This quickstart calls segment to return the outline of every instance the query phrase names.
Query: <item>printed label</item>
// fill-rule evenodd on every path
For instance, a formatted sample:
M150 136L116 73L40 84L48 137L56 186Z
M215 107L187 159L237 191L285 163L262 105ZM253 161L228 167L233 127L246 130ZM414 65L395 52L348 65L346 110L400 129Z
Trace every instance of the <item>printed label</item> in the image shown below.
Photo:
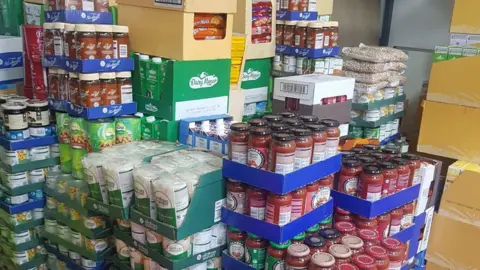
M22 114L5 114L4 117L4 124L8 129L17 130L26 129L28 128L27 115L26 113Z
M213 115L226 114L228 110L228 96L223 96L221 97L212 98L196 100L189 101L177 102L175 106L175 120L178 121L187 118L196 117L199 115Z
M337 153L338 152L339 138L328 138L326 144L326 158L329 158L335 156Z
M120 46L118 46L118 54L120 59L121 58L127 58L128 56L128 45L124 44L120 44ZM117 46L114 45L114 48L117 47Z
M49 111L47 110L45 111L29 111L28 114L28 121L30 126L45 126L49 125L50 121L49 116Z
M302 216L304 208L303 199L292 199L291 208L291 220L294 220Z
M217 76L213 74L211 75L206 72L203 72L197 76L191 78L189 82L189 84L190 88L195 89L208 88L212 87L218 83L218 78Z
M228 247L229 255L234 258L241 261L245 258L245 254L244 243L240 241L231 241L228 243Z
M382 185L368 185L367 188L366 200L371 202L376 201L381 199L382 189Z
M295 163L295 153L281 153L277 152L276 155L275 172L281 174L287 174L294 171Z
M133 102L132 85L122 85L121 88L121 101L123 104L127 103L131 103Z
M265 216L265 212L266 200L250 199L250 216L256 219L263 220L264 220Z
M227 209L228 209L241 214L245 213L245 196L246 196L245 192L232 192L228 191L227 194Z
M267 256L267 258L265 262L265 270L284 270L285 268L285 261L281 259L271 256Z
M221 208L226 205L226 199L220 199L215 202L215 208L214 221L215 223L220 221L221 219Z
M216 152L222 154L222 152L223 144L218 142L212 141L210 141L210 150L214 152Z
M54 52L55 56L62 56L63 54L63 50L64 46L63 45L63 41L61 36L54 36L53 38L54 48Z
M243 72L242 75L242 82L251 81L253 81L259 79L261 76L261 72L257 70L255 70L251 68L247 69L249 70Z
M265 265L266 248L256 248L248 247L247 245L247 248L245 256L245 262L250 266L256 269L264 269Z
M398 225L396 224L397 225L392 224L390 227L390 234L388 235L392 236L399 232L400 232L401 227L399 223Z
M284 225L290 222L291 218L291 213L292 209L291 205L285 206L276 207L276 206L267 202L266 207L266 214L265 221L270 222L268 223L276 224L280 226ZM275 213L277 209L275 208L278 208L279 214L278 223L279 224L275 223Z
M259 169L267 170L267 149L265 148L249 148L248 151L247 161L249 166Z
M402 216L401 223L401 229L405 229L409 227L413 224L413 214L405 214Z
M318 191L313 199L312 205L315 206L312 208L316 208L325 203L330 199L330 195L331 191L330 187L320 187Z
M196 141L195 146L202 149L208 150L208 143L207 139L199 137L196 137Z
M402 190L406 188L408 186L409 178L410 177L409 173L405 174L399 174L398 176L396 189L398 190Z
M294 170L297 170L306 167L311 164L312 148L313 147L297 147L295 153L295 165Z
M325 160L326 158L326 142L322 142L324 143L314 143L314 147L312 159L312 163L314 163Z
M339 177L340 188L341 190L339 191L353 196L356 196L357 192L358 181L358 177L354 177L341 175Z

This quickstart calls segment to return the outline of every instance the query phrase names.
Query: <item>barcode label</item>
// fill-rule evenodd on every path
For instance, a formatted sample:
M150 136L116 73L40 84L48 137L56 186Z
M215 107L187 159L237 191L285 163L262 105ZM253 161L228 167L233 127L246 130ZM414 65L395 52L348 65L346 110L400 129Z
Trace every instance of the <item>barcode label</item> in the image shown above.
M128 56L128 45L124 44L120 44L119 47L118 52L119 50L119 58L127 58Z
M183 0L155 0L154 3L154 4L159 5L165 5L182 6L183 4Z
M308 95L308 85L304 85L291 83L281 83L280 86L280 91L282 92L293 93L301 95Z

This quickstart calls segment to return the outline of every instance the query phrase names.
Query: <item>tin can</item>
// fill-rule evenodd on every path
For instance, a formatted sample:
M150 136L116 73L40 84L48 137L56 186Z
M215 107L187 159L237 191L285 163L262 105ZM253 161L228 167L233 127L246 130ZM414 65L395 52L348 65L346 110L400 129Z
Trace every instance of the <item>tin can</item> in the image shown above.
M50 147L48 146L42 146L38 147L34 147L30 149L29 150L29 156L31 161L45 160L51 157Z
M58 251L63 255L68 256L68 249L64 246L59 244L58 247Z
M145 233L146 243L147 241L147 247L148 247L153 250L160 252L162 251L162 239L163 239L162 235L159 234L151 230L149 230L147 229Z
M52 144L54 145L50 145L50 151L51 157L59 157L60 155L59 144Z
M43 190L35 190L37 191L32 191L28 192L28 196L29 200L33 200L34 201L39 200L43 200L44 198Z
M63 202L58 201L57 204L57 212L66 218L68 217L69 209L69 207Z
M70 118L68 114L60 112L55 113L57 126L56 131L57 129L57 136L60 144L61 143L69 144L70 142Z
M57 234L57 221L54 219L45 218L44 223L45 231L52 234Z
M3 184L7 187L12 189L28 185L29 181L27 172L23 172L12 174L6 172L2 170L2 172Z
M9 220L12 225L17 225L25 223L30 221L33 219L33 215L31 210L23 212L19 213L10 215L10 216Z
M31 231L30 230L26 230L18 233L11 232L10 234L10 237L8 238L9 242L15 245L16 245L28 242L32 240L33 236Z
M44 209L42 208L37 208L33 209L33 218L34 220L43 219L44 217Z
M74 221L78 221L82 218L81 217L80 213L76 210L72 208L69 209L69 214L70 220Z
M83 245L83 237L80 233L73 230L71 230L70 233L72 241L73 244L77 246L82 247ZM83 266L83 261L82 264Z
M117 238L115 241L117 256L118 259L123 262L128 262L130 259L130 250L126 243L121 240Z
M34 183L46 182L45 181L45 171L42 169L37 169L35 170L29 171L28 176L29 174L29 182L33 184Z
M364 131L364 137L368 139L375 139L379 140L380 138L380 130L377 126L377 128L366 128L365 126Z
M19 164L28 163L30 158L28 149L21 149L19 150L15 150L11 151L9 150L5 150L2 156L2 160L5 164L10 165L15 165Z
M23 251L20 251L14 252L14 256L13 260L16 265L21 265L33 260L35 258L36 252L35 248L34 248Z
M87 251L95 253L99 253L105 250L106 249L108 245L106 239L101 238L99 239L90 239L86 237L84 237L85 239L85 247Z
M319 74L324 74L325 66L325 60L323 59L312 59L310 63L311 64L311 68L310 69L312 73Z
M387 136L388 138L387 133L387 126L388 125L384 124L379 127L379 139L382 140L386 138Z
M57 208L57 203L58 203L56 199L52 197L48 196L46 196L46 203L47 209L52 210L56 210Z
M289 72L291 73L296 72L296 60L295 56L293 56L285 55L284 57L283 64L282 68L284 72Z
M59 144L60 162L60 167L62 172L65 173L72 173L72 157L71 148L69 144L65 143L61 143Z
M115 143L115 123L113 119L107 119L102 119L90 121L87 122L87 130L89 139L87 144L87 148L88 152L97 152L105 148L113 146Z
M72 148L71 150L72 158L71 163L72 161L72 175L75 179L79 179L80 180L84 179L84 172L83 167L82 160L87 153L86 149L84 148L80 149L76 148Z
M105 220L103 216L95 216L91 217L83 217L83 223L86 228L90 230L93 230L101 228L101 229L105 229L106 225Z
M141 120L139 117L131 116L123 116L115 118L115 128L116 144L121 144L130 142L135 141L139 141L141 138Z
M81 264L85 269L96 268L97 264L95 261L87 259L87 258L82 257L81 260Z
M81 149L85 149L85 148L87 144L87 139L86 122L83 118L75 117L70 117L70 144L72 148Z
M70 230L68 226L59 223L58 225L57 223L57 235L62 239L66 240L70 240L71 236L70 234Z

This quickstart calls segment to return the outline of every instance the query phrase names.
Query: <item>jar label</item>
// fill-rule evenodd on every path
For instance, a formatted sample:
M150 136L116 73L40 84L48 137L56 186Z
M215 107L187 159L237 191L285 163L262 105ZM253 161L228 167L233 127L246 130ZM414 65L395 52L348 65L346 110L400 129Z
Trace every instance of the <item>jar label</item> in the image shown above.
M399 174L398 176L396 190L399 191L405 189L408 185L409 180L410 176L410 174L408 173L406 174Z
M264 220L265 216L266 199L262 199L250 198L249 201L249 207L250 216L256 219L263 220Z
M59 30L55 31L59 34L55 34L54 38L53 36L54 54L56 56L63 56L63 50L64 46L63 41L61 34Z
M238 260L243 261L245 257L245 255L244 242L238 241L229 241L228 246L229 255L234 258Z
M282 259L271 256L267 256L265 263L265 270L284 270L285 268L285 261Z
M287 174L294 171L295 163L295 153L283 153L277 152L276 155L275 172L281 174Z
M249 247L247 244L247 247L245 257L245 262L250 266L256 269L264 269L265 265L266 248L255 248Z
M317 33L315 36L315 42L314 47L315 45L314 49L320 49L324 47L323 45L324 43L324 33Z
M321 205L325 204L330 198L331 189L332 188L324 186L326 187L320 187L318 191L315 195L312 202L312 206L313 208L317 208Z
M280 226L284 225L290 222L291 219L292 205L282 206L279 207L267 202L266 209L266 216L265 221L274 224L276 224ZM277 213L278 210L278 223L275 222L275 217Z
M316 142L315 144L314 142L314 147L312 159L312 163L314 163L325 160L326 154L326 142Z
M401 229L405 229L409 227L413 224L413 214L405 214L402 216L401 223Z
M381 199L381 197L382 185L368 185L367 187L366 200L369 201L376 201L380 199Z
M328 158L332 157L336 155L338 151L339 139L339 137L334 137L336 138L328 138L326 144L326 158Z
M131 103L133 102L132 85L130 84L126 84L128 85L121 85L121 102L122 104Z
M232 156L231 160L238 163L245 164L247 163L247 142L231 142L231 156Z
M248 158L247 156L248 161L248 165L255 168L260 169L266 170L267 168L267 149L265 148L249 148L248 151Z
M231 210L238 213L243 214L245 213L245 202L246 196L245 192L234 192L228 191L227 194L227 209Z
M357 194L358 181L358 177L347 176L340 174L339 176L340 192L354 196L358 195Z
M48 108L47 110L41 111L29 111L28 114L28 122L29 126L45 126L49 125L50 121L50 116Z
M5 114L4 117L4 126L11 130L19 130L26 129L28 128L27 115L26 113L23 113L19 114Z
M291 220L294 220L302 216L304 211L304 207L305 208L303 197L302 199L292 199L291 208Z
M389 235L392 236L399 232L400 232L401 226L401 221L400 219L396 220L397 219L392 219L390 227L390 231Z
M118 54L119 58L127 58L128 56L128 45L126 44L120 44L118 47Z
M294 169L297 170L306 167L311 164L312 151L312 147L297 147L295 153L295 165Z

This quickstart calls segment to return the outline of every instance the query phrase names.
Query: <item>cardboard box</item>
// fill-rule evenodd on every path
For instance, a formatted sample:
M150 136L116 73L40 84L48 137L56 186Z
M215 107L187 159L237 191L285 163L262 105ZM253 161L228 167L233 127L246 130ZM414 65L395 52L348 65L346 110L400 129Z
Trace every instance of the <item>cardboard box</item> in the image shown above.
M450 28L450 32L454 33L473 34L480 34L480 21L478 17L478 11L480 8L480 1L476 0L456 0L454 6Z
M35 25L39 26L43 25L44 21L44 10L48 10L47 9L45 4L40 4L24 2L24 23L30 25Z
M0 36L0 84L8 84L17 82L23 80L24 76L23 64L22 37Z
M480 210L480 200L478 200L478 191L480 188L479 173L470 171L466 171L460 174L456 180L443 195L440 207L438 214L435 214L431 228L426 258L430 269L430 263L449 269L476 269L480 268L480 261L478 258L478 252L474 245L480 240L480 228L479 224Z
M460 175L465 171L472 171L478 173L480 173L480 165L476 163L466 161L458 160L449 166L447 172L446 179L444 187L444 191L447 190L450 185L454 183L458 176Z
M255 59L272 57L275 55L275 51L276 35L275 36L276 28L275 20L276 16L276 1L271 1L272 6L272 10L271 14L272 18L271 29L271 41L268 43L264 43L252 44L252 0L241 0L237 2L237 12L234 17L233 30L234 33L245 34L246 36L246 40L245 59Z
M118 12L119 24L128 26L130 39L131 49L139 53L163 57L176 60L197 60L220 59L226 59L231 57L232 28L233 24L233 14L227 14L225 34L225 38L221 40L195 40L193 36L194 13L189 13L153 8L134 6L132 5L118 4Z
M329 15L333 13L333 1L335 0L317 0L316 3L317 8L316 9L319 15Z
M271 67L271 58L266 58L264 59L260 59L246 60L242 73L241 88L244 89L250 89L268 87L270 79Z
M480 76L478 76L477 70L480 65L480 56L473 56L471 57L463 57L459 59L434 63L431 70L429 86L427 96L427 100L467 106L480 108L480 98L478 92L478 87L480 84Z
M457 46L463 46L467 45L468 34L462 34L452 33L450 36L450 45Z
M426 101L423 105L423 113L417 149L418 151L434 155L480 163L480 140L478 140L478 135L480 131L480 126L475 124L480 118L480 108L469 107L430 101Z
M119 4L152 8L172 10L173 11L193 12L204 13L229 13L234 14L237 10L237 0L224 0L220 1L216 0L152 0L117 0L116 2Z

